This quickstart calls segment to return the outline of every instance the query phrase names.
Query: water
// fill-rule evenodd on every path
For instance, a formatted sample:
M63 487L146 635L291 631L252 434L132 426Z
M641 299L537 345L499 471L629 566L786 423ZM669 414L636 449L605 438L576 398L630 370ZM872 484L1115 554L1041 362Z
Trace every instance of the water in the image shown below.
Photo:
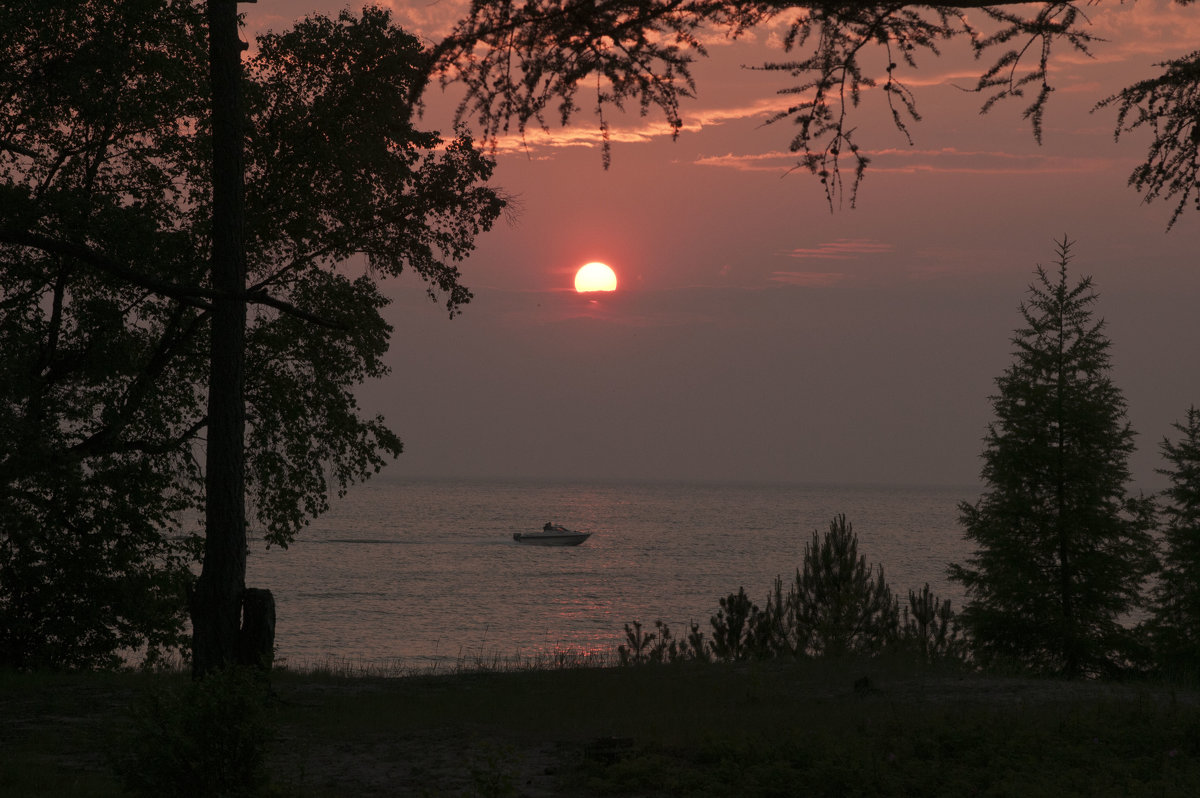
M462 481L391 479L385 476L358 487L315 522L290 548L252 551L247 584L272 589L278 606L277 656L297 666L346 659L357 663L420 668L462 661L534 658L565 651L580 656L611 657L628 621L667 621L678 635L692 619L706 628L720 598L742 587L761 606L776 576L792 577L814 528L824 531L835 514L844 512L858 534L860 554L883 566L889 583L900 596L928 582L935 592L960 604L961 592L945 580L946 565L970 554L957 523L957 503L978 498L974 488ZM579 547L532 547L515 544L511 533L533 531L549 520L596 533Z

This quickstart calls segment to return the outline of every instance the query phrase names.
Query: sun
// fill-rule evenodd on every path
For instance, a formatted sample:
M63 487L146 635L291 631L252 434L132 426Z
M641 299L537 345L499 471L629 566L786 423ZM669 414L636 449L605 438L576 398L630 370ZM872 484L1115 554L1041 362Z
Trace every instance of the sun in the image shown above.
M590 262L581 267L575 275L575 290L580 293L602 291L608 292L615 291L617 286L617 279L613 270L606 264L599 262Z

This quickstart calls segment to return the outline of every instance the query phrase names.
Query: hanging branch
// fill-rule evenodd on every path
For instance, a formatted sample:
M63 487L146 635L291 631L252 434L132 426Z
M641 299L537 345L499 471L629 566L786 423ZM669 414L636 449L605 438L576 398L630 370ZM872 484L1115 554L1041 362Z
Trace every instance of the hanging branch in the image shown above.
M1166 70L1158 77L1141 81L1101 101L1095 108L1116 106L1118 114L1115 138L1143 127L1150 129L1152 137L1145 160L1130 175L1129 184L1142 193L1146 202L1159 198L1176 199L1175 207L1167 226L1168 230L1173 226L1189 203L1200 209L1200 80L1200 50L1183 57L1158 64Z
M921 120L914 91L900 76L900 65L916 69L918 55L940 56L942 42L966 36L977 58L1004 47L973 90L988 93L983 110L1038 85L1037 97L1023 111L1040 143L1045 105L1053 88L1048 77L1049 58L1057 40L1084 54L1095 38L1081 28L1088 20L1073 2L1014 2L1001 6L1036 5L1037 11L1028 17L975 0L955 4L818 0L800 5L777 2L715 2L711 0L529 0L525 3L476 1L449 37L429 51L429 75L437 75L443 87L456 82L466 88L456 118L474 120L493 145L502 133L524 135L531 124L548 130L552 110L564 126L579 109L578 88L594 84L602 163L609 164L611 143L604 107L636 104L642 116L657 107L675 136L682 127L680 100L694 96L692 61L707 54L699 36L702 27L735 37L784 13L797 15L783 38L784 52L806 51L802 58L762 64L754 69L787 72L800 82L779 92L799 100L768 119L768 124L790 119L797 127L789 148L800 157L797 165L819 178L831 209L848 194L852 207L870 159L861 151L851 113L868 89L881 89L896 128L911 145L910 124ZM982 36L968 21L965 9L977 9L999 29ZM872 76L863 61L868 52L882 55L887 65L882 76ZM851 157L853 178L843 181L842 158ZM1038 53L1033 64L1024 66L1032 52Z

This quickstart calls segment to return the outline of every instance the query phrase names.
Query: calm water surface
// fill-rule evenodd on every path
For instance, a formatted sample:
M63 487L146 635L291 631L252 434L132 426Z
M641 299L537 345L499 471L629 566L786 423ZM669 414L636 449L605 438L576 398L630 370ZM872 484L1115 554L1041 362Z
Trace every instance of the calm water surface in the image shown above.
M814 529L825 530L834 514L846 513L868 562L882 564L892 589L901 595L926 583L959 606L961 593L945 581L945 566L970 554L957 523L957 503L977 498L977 488L954 488L399 480L385 477L357 486L288 548L252 551L247 584L273 590L278 608L277 655L296 666L345 659L361 663L420 668L463 660L529 658L564 652L609 656L623 637L623 623L637 619L648 625L662 618L680 635L689 619L706 626L720 598L742 586L762 605L776 575L792 576ZM522 546L512 541L512 533L533 531L549 520L595 533L583 546L563 548Z

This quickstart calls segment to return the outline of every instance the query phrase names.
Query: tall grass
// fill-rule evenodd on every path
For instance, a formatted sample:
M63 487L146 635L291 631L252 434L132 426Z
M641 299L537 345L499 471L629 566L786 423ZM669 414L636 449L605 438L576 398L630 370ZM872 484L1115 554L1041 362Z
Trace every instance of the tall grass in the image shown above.
M549 650L540 650L531 654L514 653L506 655L496 651L469 654L461 653L455 660L415 660L411 658L359 659L344 657L327 657L323 659L277 660L277 670L318 677L335 678L382 678L387 679L477 673L499 673L613 667L621 663L615 651L597 651L567 647L556 647Z

